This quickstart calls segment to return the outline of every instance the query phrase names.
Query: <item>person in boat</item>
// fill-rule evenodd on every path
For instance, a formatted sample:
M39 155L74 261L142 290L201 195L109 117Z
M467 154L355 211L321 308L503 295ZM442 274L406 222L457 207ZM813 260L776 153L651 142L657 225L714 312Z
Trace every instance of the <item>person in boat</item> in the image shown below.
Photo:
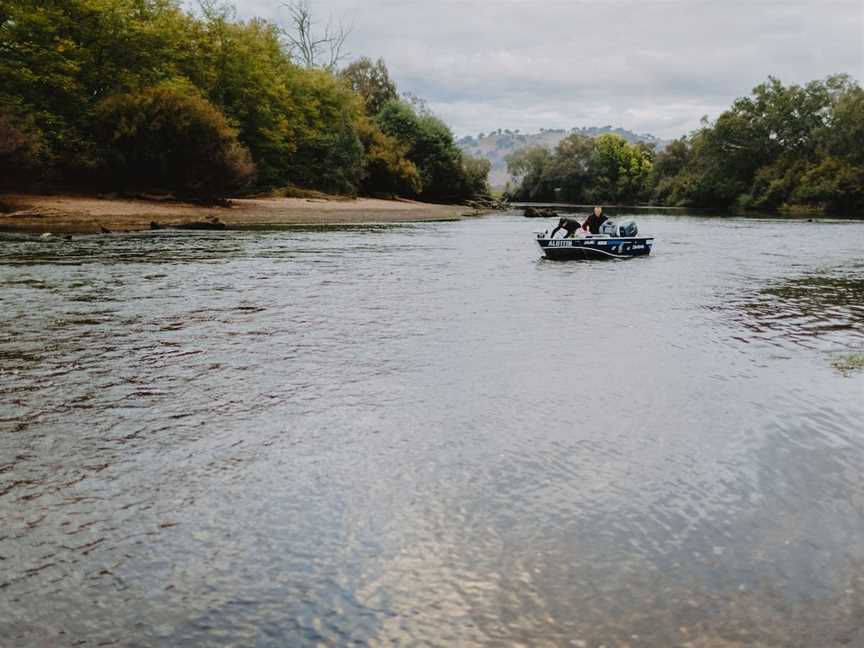
M595 206L593 212L585 221L582 225L582 229L590 232L590 233L595 235L600 233L600 228L607 219L607 218L603 213L602 207L598 206Z
M564 238L570 238L574 237L576 233L583 226L577 219L568 217L560 217L558 224L553 230L549 237L550 239L553 238L558 231L563 229L566 233Z

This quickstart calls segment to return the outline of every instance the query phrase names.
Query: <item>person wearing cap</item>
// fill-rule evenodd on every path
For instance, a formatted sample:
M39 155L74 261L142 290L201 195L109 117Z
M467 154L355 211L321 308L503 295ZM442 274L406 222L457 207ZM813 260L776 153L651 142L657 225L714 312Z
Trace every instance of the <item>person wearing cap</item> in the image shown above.
M598 206L595 206L593 212L585 221L582 225L582 229L596 235L600 233L600 228L607 219L607 218L603 213L602 207Z
M554 236L559 230L563 229L566 233L564 238L570 238L574 237L576 233L582 226L580 222L577 219L568 217L560 217L558 224L553 230L549 238L554 238Z

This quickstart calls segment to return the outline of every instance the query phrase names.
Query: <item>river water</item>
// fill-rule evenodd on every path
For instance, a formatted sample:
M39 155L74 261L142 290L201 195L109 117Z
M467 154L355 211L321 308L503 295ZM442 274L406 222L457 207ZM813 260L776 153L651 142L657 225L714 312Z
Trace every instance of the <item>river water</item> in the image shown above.
M864 372L854 366L864 351L864 222L823 222L639 215L640 229L658 237L651 257L626 261L558 263L542 260L531 235L538 222L507 214L457 222L277 231L150 233L57 239L5 236L0 248L0 646L570 645L575 646L864 646Z

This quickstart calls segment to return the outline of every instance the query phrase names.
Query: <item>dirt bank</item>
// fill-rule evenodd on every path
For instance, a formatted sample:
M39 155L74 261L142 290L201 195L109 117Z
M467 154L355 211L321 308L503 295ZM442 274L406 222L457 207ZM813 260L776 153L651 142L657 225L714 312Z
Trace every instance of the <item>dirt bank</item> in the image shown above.
M87 233L136 231L150 229L153 221L165 228L216 219L230 228L325 224L353 224L416 221L448 220L479 213L467 207L458 205L438 205L408 201L394 201L364 198L351 200L337 199L275 198L235 199L230 201L230 207L206 207L180 202L137 199L114 199L69 195L0 194L0 231L43 233Z

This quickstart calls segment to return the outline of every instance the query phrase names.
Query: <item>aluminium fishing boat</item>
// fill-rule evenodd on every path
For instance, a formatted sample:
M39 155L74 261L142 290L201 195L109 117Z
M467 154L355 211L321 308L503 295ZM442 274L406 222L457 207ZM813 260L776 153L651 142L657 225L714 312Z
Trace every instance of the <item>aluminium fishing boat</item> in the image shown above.
M621 259L649 255L654 243L654 237L638 236L638 229L634 221L629 220L621 223L607 221L601 228L601 233L567 238L550 238L547 231L537 233L537 243L547 258L557 260Z

